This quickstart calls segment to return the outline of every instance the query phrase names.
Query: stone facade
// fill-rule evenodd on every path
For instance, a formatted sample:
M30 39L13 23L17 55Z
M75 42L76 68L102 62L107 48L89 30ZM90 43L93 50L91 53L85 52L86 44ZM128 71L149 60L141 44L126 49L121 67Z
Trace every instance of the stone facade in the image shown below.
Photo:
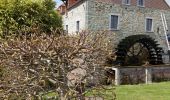
M114 38L113 42L116 46L119 42L121 40L128 36L138 34L145 34L149 35L158 41L158 42L162 48L166 51L167 51L167 45L165 36L165 32L163 26L161 15L161 13L164 13L167 19L167 22L170 22L170 10L161 9L155 8L144 7L140 7L132 5L121 5L123 4L105 2L105 0L82 0L82 3L77 4L68 10L68 12L63 16L64 26L66 28L65 26L68 25L68 32L71 33L75 33L76 31L76 21L80 21L80 31L83 30L98 31L103 30L107 31L112 34ZM117 30L110 30L110 19L111 15L118 15L119 17L119 29ZM152 18L153 20L153 31L151 32L146 32L146 18ZM170 26L170 23L168 23L168 26Z
M167 50L167 46L166 42L162 20L161 15L161 13L165 13L166 17L166 18L170 18L170 11L156 9L152 8L148 8L135 6L129 6L114 4L109 4L104 2L100 2L93 0L89 0L88 3L88 25L88 29L91 30L107 30L113 33L114 37L116 38L114 42L115 43L117 44L121 40L128 36L136 34L145 34L149 35L157 40L161 46L165 50ZM114 31L110 31L109 26L110 28L110 16L113 15L118 15L119 17L119 29ZM146 18L152 18L153 20L153 32L146 32L145 29ZM170 22L170 19L168 19L167 22Z

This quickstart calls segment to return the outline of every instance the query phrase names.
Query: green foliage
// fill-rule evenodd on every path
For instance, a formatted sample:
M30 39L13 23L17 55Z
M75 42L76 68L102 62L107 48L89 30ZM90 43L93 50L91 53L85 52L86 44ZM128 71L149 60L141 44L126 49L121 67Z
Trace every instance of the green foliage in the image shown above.
M0 3L0 32L1 36L4 36L14 34L19 34L18 30L19 31L26 30L25 28L33 28L31 27L37 28L43 32L48 33L49 33L54 30L60 28L62 28L62 20L60 15L54 9L56 4L55 3L53 0L1 0ZM26 32L27 34L32 32Z
M100 99L105 100L115 100L116 98L115 91L115 87L105 86L99 86L92 89L89 89L86 93L86 95L85 93L86 97L90 99L91 98L92 99L93 98L95 100L99 99L102 100Z

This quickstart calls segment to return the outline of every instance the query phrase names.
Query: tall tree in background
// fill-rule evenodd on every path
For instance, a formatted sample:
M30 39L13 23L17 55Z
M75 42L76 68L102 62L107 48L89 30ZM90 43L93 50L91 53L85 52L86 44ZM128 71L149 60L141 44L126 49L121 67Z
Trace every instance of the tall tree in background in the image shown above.
M50 35L51 31L52 31L59 28L62 28L62 19L60 15L55 11L55 7L56 3L52 0L1 0L0 3L0 32L1 36L4 36L14 34L19 34L19 32L17 31L25 30L28 28L38 28L42 32L49 33ZM27 34L30 34L32 32L27 32Z

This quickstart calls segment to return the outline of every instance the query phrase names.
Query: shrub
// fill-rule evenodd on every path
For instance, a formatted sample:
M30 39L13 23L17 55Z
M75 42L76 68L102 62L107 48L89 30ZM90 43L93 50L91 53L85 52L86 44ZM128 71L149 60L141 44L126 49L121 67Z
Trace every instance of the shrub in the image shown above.
M4 42L5 41L0 41L0 53L3 57L0 58L0 66L4 66L8 72L5 77L1 80L3 84L3 99L9 99L10 96L22 97L22 99L31 98L38 99L41 92L45 93L49 91L53 91L59 94L60 98L64 97L69 98L84 98L84 94L86 89L84 86L86 86L90 83L93 83L94 86L101 85L97 80L96 75L99 79L103 77L102 72L104 69L106 59L112 52L113 45L109 41L109 35L104 32L93 33L87 32L83 32L79 34L74 36L62 36L58 37L51 35L42 34L37 36L38 35L32 35L28 39L27 36L17 37L12 37ZM88 82L92 80L94 82ZM71 82L71 85L67 84ZM92 79L90 78L95 77ZM74 81L70 80L73 79Z
M0 3L0 33L1 37L5 37L9 35L16 34L14 35L24 34L28 34L28 35L32 33L32 31L29 31L29 28L37 28L41 30L41 34L43 32L50 34L53 30L60 29L62 29L62 19L60 15L55 11L55 2L52 0L1 0Z

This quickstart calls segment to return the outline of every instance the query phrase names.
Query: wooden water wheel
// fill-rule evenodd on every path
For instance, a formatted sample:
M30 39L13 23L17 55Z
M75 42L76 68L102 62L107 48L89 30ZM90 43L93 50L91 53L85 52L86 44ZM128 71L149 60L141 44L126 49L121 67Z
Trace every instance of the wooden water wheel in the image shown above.
M116 54L117 56L116 61L119 65L126 66L139 66L145 64L147 62L152 65L158 65L163 63L162 57L162 53L163 51L161 47L160 49L158 42L153 39L150 36L146 35L134 35L130 36L125 38L126 39L121 40L117 47L117 51Z

